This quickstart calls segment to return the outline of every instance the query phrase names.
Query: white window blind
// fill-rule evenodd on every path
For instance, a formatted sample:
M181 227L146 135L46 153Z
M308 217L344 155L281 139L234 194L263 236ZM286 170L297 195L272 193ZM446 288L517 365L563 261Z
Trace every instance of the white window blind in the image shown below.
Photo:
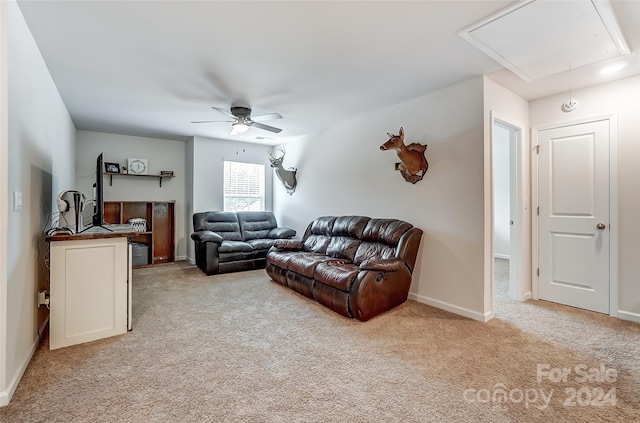
M224 161L224 211L264 211L265 207L265 166L261 164L257 164L238 162Z

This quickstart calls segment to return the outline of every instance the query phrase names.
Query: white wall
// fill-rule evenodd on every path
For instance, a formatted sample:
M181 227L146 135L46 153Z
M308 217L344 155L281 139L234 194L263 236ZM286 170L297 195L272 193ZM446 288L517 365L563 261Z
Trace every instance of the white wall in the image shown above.
M510 161L510 132L497 124L494 128L493 137L492 155L493 159L493 188L494 220L494 256L501 258L509 258L510 252Z
M7 2L0 1L0 197L7 205L9 200L8 187L8 70L7 64L8 60L8 29ZM9 388L6 375L7 331L7 312L8 300L6 295L7 291L7 265L8 243L7 233L9 208L0 201L0 406L6 405L11 397L13 389Z
M8 30L7 62L8 76L8 91L2 93L3 101L7 100L8 118L8 134L7 195L2 204L7 210L7 224L0 229L7 234L7 243L12 247L0 252L6 255L6 268L1 269L7 284L0 293L7 314L1 320L7 324L1 343L4 347L4 376L0 383L0 405L7 404L37 345L37 331L39 323L46 317L46 310L37 308L37 290L46 287L43 276L39 272L37 250L39 245L44 246L42 230L47 218L54 210L55 198L58 192L74 185L75 128L19 9L15 2L6 2L5 8ZM23 205L22 211L13 211L11 197L14 191L22 191Z
M173 170L175 177L171 179L163 179L161 188L158 179L121 176L113 176L113 185L109 185L109 177L104 178L104 200L175 201L175 240L176 246L175 255L177 260L185 259L187 245L189 238L185 226L187 176L186 171L186 144L182 141L168 140L86 131L77 131L78 141L76 167L77 189L84 192L88 199L92 198L92 186L95 180L96 157L102 152L104 161L119 163L121 167L126 166L128 158L144 158L148 160L149 174L159 174L161 170Z
M533 128L575 120L617 113L618 131L618 155L617 159L618 197L618 315L622 318L640 321L640 265L638 259L640 255L640 109L640 75L629 78L576 91L571 95L578 103L577 109L570 113L562 113L561 106L567 99L567 95L558 95L531 102L531 124Z
M310 221L319 216L352 214L403 219L422 229L424 233L411 289L411 298L481 320L485 313L483 301L483 221L483 78L470 80L409 101L349 120L309 139L286 144L285 167L298 167L298 188L292 196L274 188L275 212L280 224L294 228L301 235ZM393 151L379 151L379 146L388 140L387 132L397 133L402 125L404 129L406 143L417 142L428 144L427 155L429 169L424 179L413 185L405 181L393 165L399 160Z
M251 163L264 164L266 173L265 178L265 210L273 210L273 198L272 191L282 187L277 179L277 188L273 182L273 173L268 157L268 146L256 144L244 143L240 140L236 141L225 141L199 137L195 137L189 145L190 153L190 160L193 164L192 171L193 178L191 184L193 206L188 217L187 232L189 236L193 231L192 213L197 212L223 210L223 181L224 169L223 165L225 160ZM195 262L193 241L189 241L188 246L188 258L191 262ZM288 161L288 152L285 161L285 168Z

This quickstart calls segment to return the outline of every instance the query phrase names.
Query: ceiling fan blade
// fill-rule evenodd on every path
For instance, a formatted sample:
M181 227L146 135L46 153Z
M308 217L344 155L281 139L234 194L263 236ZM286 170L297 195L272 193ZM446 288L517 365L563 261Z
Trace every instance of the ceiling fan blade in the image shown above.
M254 127L272 132L276 133L280 133L282 130L282 129L267 125L259 123L254 121L252 125L250 126Z
M282 116L278 113L271 113L267 114L264 114L250 117L255 122L260 122L269 120L282 119Z
M233 114L228 111L224 109L212 106L212 109L219 111L219 112L224 114L234 119L237 117L233 115Z
M212 120L210 121L193 121L190 123L231 123L235 121L226 121Z

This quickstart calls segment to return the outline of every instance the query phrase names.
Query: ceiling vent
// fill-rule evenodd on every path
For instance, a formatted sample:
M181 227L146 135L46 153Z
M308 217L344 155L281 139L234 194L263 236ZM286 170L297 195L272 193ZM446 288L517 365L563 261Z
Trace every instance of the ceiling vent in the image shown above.
M603 1L554 1L534 0L519 3L485 19L461 31L460 35L524 80L528 82L567 71L570 67L575 68L608 60L631 53L618 26L609 2Z

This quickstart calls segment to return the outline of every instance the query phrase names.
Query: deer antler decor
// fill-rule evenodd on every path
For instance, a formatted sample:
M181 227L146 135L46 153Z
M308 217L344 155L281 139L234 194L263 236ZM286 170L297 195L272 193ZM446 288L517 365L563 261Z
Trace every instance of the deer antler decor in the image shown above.
M286 191L289 195L292 195L296 188L297 184L296 175L297 169L291 168L285 170L282 165L286 152L283 146L276 147L271 147L268 152L269 158L271 165L275 170L277 176L285 187Z
M405 147L404 140L404 132L402 126L398 135L387 133L389 140L379 147L381 151L391 150L396 150L398 156L401 161L395 164L395 169L400 171L406 181L414 184L418 181L422 180L428 168L428 163L425 154L427 146L417 143L412 143Z

